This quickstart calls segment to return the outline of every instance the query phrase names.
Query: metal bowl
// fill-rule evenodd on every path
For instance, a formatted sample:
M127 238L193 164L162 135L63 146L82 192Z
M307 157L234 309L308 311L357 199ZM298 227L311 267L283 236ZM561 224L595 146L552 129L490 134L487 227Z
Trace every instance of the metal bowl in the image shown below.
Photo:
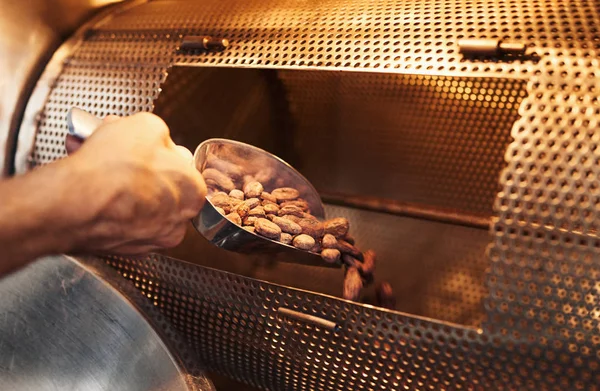
M0 280L0 380L0 390L74 390L215 391L209 380L203 376L190 377L182 363L145 317L130 300L137 294L141 302L144 298L131 285L112 270L110 275L130 286L130 297L126 297L97 275L75 260L62 255L42 259Z
M263 184L265 191L271 191L276 188L289 187L297 189L300 193L300 197L307 201L312 215L320 219L325 219L324 208L318 193L309 181L297 171L283 160L272 154L259 148L240 142L224 139L210 139L201 143L197 148L194 155L195 166L201 172L210 167L219 167L220 171L227 172L238 188L242 188L244 176L250 175ZM341 267L337 264L329 264L323 261L318 254L302 250L258 235L248 231L230 221L218 211L208 199L203 208L193 221L195 228L214 245L230 251L249 254L262 253L268 254L277 261L324 267Z

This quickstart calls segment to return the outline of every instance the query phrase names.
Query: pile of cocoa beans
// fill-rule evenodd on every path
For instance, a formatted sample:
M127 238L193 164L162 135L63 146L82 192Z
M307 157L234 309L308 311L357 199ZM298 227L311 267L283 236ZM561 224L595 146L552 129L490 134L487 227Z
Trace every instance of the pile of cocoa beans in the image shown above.
M301 198L298 190L290 187L281 187L266 191L263 184L250 175L243 176L243 180L237 180L242 186L237 189L234 181L227 174L232 168L230 162L228 166L221 164L222 171L212 167L207 168L202 172L209 189L208 198L214 207L231 222L240 226L248 231L299 249L319 254L325 263L343 263L345 267L345 276L343 290L343 299L358 301L364 287L373 283L377 256L373 250L361 251L355 246L355 239L349 234L350 226L348 219L340 217L327 220L322 222L312 215L307 201ZM395 300L389 283L383 282L376 285L376 304L384 308L395 309Z

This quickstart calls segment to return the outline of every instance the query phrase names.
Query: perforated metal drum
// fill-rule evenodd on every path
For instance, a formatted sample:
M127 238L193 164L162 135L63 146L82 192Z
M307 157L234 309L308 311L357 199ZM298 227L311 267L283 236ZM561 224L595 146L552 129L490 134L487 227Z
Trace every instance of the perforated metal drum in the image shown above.
M599 379L598 285L600 241L597 236L600 160L598 128L600 9L596 1L567 2L546 0L412 1L327 0L323 1L164 1L138 2L109 12L105 18L83 28L72 51L56 56L24 113L16 165L20 171L64 157L65 112L77 105L100 116L153 110L167 121L176 142L192 148L208 137L224 137L247 142L273 152L300 170L319 190L330 214L349 216L359 245L380 251L379 273L391 278L400 313L338 299L342 281L338 271L274 263L264 258L226 254L190 236L176 250L142 259L112 258L104 260L141 290L194 350L193 359L222 374L255 387L272 390L523 389L597 389ZM465 58L457 43L464 37L525 43L526 55ZM181 44L185 37L208 35L230 40L224 51L186 50ZM337 332L282 315L281 307L337 323Z

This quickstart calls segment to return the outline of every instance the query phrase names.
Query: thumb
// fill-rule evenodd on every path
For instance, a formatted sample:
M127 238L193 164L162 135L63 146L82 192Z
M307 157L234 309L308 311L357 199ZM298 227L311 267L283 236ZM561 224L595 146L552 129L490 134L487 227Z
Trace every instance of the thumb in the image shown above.
M73 153L79 149L82 145L85 140L79 137L67 133L65 140L65 149L69 155ZM103 120L103 124L111 123L121 118L115 115L107 115Z

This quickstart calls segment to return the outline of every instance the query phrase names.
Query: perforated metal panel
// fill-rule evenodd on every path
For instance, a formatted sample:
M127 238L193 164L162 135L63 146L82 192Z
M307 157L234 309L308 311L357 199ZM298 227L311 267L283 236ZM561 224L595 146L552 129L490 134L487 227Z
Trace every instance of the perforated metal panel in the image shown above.
M64 115L71 105L83 106L97 114L124 114L151 109L169 65L260 67L272 69L323 69L377 71L433 76L451 83L459 78L523 78L528 81L526 97L518 110L521 117L512 128L513 141L504 157L508 165L501 177L502 190L496 202L487 286L491 296L485 301L488 318L481 332L382 310L157 257L142 260L114 259L109 262L152 299L193 347L198 358L210 364L213 369L257 387L274 390L309 389L597 389L600 358L597 291L599 242L597 235L598 185L598 50L600 46L600 7L596 1L523 0L385 1L350 0L306 1L210 1L199 2L153 1L113 15L95 27L69 59L42 112L32 162L39 165L63 156ZM520 59L465 60L458 52L457 39L465 37L496 38L525 41L531 55ZM176 52L177 46L185 34L209 34L231 39L231 47L216 54ZM342 330L336 335L305 324L279 320L275 311L283 305L340 322ZM463 277L450 278L462 286L472 283ZM412 75L407 80L426 80Z
M600 375L591 368L575 366L576 356L551 346L542 348L541 344L493 336L473 330L354 304L343 300L302 291L156 256L141 260L114 258L106 260L146 295L187 339L187 346L193 348L209 368L259 388L271 390L341 390L456 389L582 389L598 383ZM283 316L277 312L281 306L337 322L340 330L336 332ZM563 362L556 361L559 355L564 358Z
M538 341L578 355L578 365L585 367L596 361L600 354L598 283L600 275L600 239L597 232L600 198L600 163L598 123L600 116L597 93L600 85L597 60L565 57L558 62L549 60L542 62L549 72L532 78L530 83L532 94L525 102L521 110L523 117L513 128L514 142L506 153L510 163L501 178L503 187L496 204L498 215L494 225L494 242L490 250L492 269L488 281L491 293L487 306L490 312L489 326L501 333Z
M56 82L56 86L51 92L39 123L39 129L36 138L32 163L35 165L47 163L67 155L64 146L64 138L66 134L66 113L72 107L79 107L103 117L109 114L126 115L141 111L152 111L152 100L157 96L160 83L164 78L164 68L159 65L104 64L93 66L76 66L66 65Z
M348 73L281 71L279 74L284 84L296 127L296 146L303 159L301 168L321 192L354 195L367 195L385 199L456 210L466 214L490 217L493 200L498 190L497 177L503 165L503 154L510 141L510 129L518 117L517 109L525 93L523 80L386 74L370 73Z
M203 140L213 137L223 137L250 143L277 154L303 173L321 194L343 194L347 196L364 196L447 209L474 216L489 218L499 188L497 179L504 164L504 154L510 141L510 129L518 117L517 109L525 94L525 80L505 78L450 77L380 73L192 67L170 68L153 111L167 122L177 142L193 150Z

